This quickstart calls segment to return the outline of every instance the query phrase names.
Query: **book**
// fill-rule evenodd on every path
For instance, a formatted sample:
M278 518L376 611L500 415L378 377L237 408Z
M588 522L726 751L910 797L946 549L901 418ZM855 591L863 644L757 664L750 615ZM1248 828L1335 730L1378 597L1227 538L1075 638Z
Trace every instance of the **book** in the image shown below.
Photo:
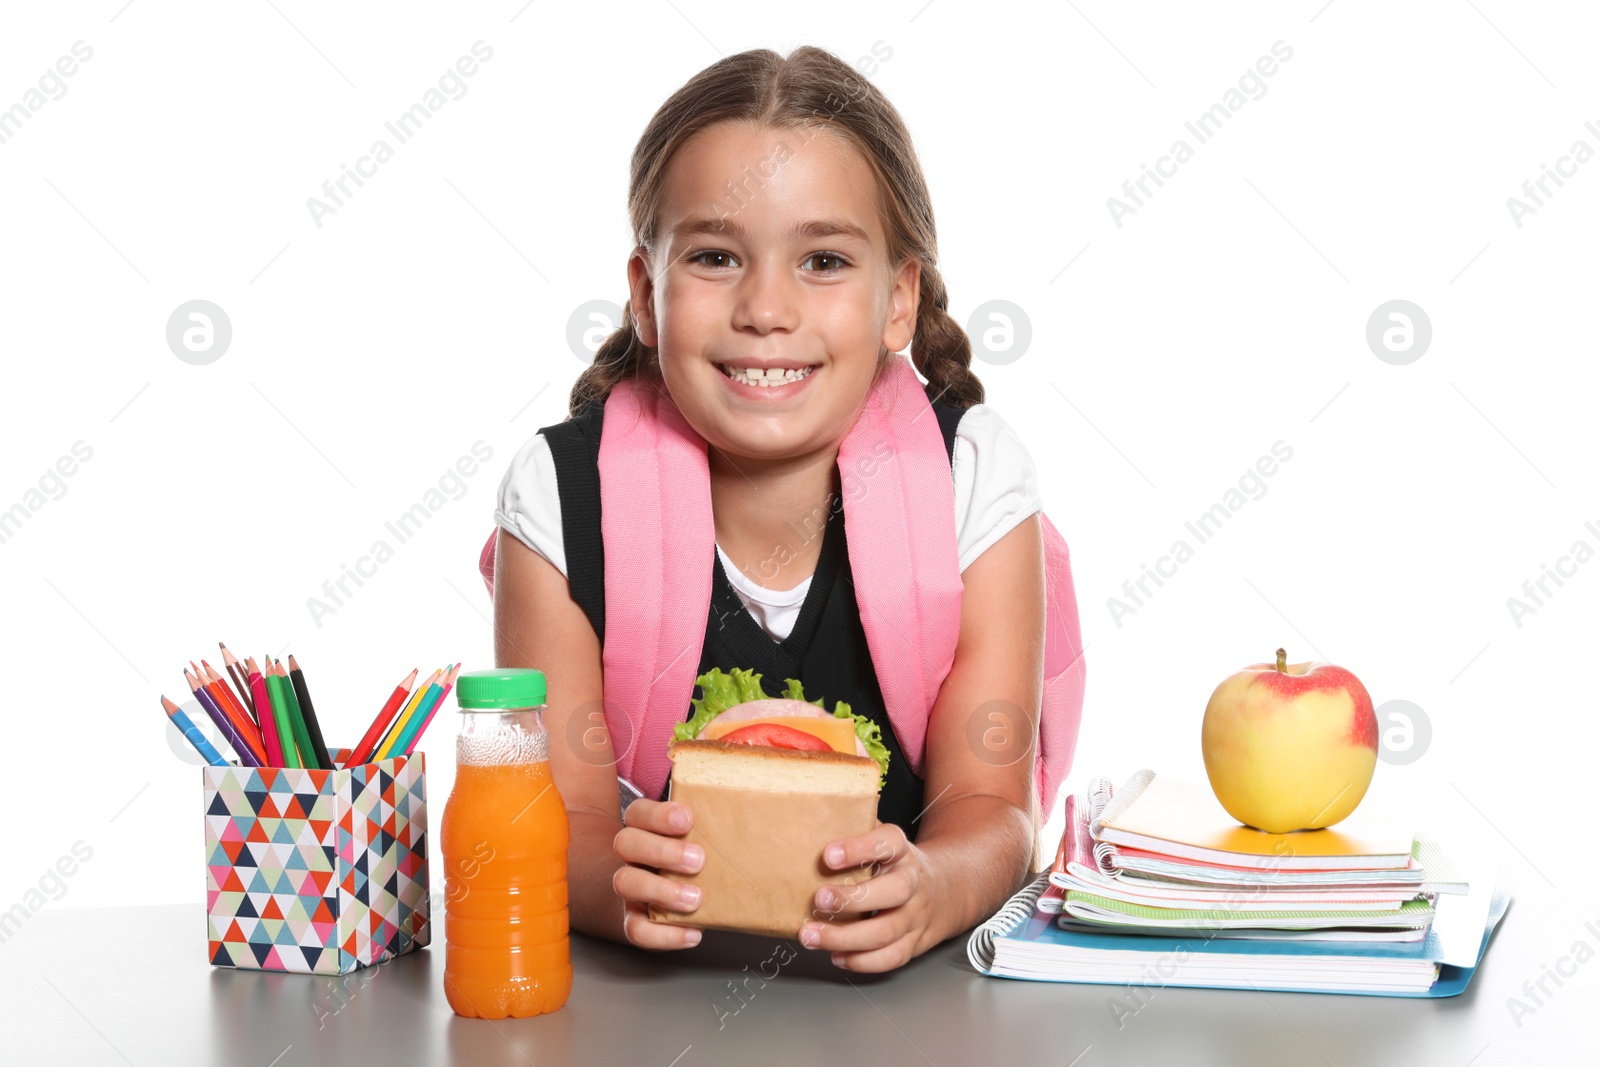
M1120 789L1090 825L1095 840L1177 859L1268 871L1351 870L1407 867L1411 858L1414 839L1412 829L1393 819L1359 809L1335 827L1275 834L1244 826L1225 811L1208 786L1142 769Z
M1208 931L1161 936L1065 930L1056 917L1037 905L1053 887L1045 870L971 934L966 947L970 964L983 975L1012 979L1136 986L1196 987L1408 997L1450 997L1465 990L1511 900L1492 872L1470 881L1468 895L1441 897L1435 920L1423 939L1414 942L1305 940L1279 937L1231 938Z

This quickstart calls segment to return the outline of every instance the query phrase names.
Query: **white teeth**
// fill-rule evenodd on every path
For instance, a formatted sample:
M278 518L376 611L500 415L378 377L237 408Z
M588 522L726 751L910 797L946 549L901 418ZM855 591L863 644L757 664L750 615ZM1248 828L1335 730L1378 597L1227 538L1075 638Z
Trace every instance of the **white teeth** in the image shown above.
M741 368L723 365L722 370L729 377L748 385L763 387L786 384L807 377L816 368L786 369L772 368L764 370L760 368Z

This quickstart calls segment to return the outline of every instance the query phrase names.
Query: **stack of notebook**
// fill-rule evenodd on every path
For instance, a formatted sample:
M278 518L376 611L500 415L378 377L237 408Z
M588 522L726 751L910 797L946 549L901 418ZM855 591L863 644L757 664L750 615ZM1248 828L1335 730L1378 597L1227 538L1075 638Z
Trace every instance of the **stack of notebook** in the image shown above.
M1104 777L1091 782L1086 797L1067 797L1065 831L1053 866L973 934L967 950L975 968L992 975L1043 980L1315 991L1411 996L1447 996L1461 991L1509 900L1487 877L1469 886L1435 843L1380 815L1360 810L1334 828L1274 835L1243 826L1226 814L1207 785L1140 771L1118 790Z

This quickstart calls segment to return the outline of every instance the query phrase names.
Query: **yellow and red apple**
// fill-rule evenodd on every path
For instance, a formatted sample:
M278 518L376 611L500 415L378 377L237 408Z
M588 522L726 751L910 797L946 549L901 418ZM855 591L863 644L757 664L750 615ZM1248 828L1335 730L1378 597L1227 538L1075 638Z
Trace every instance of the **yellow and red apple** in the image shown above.
M1287 663L1284 649L1277 650L1275 663L1251 665L1221 681L1209 699L1202 724L1202 753L1211 787L1225 811L1244 824L1273 834L1332 826L1348 816L1364 797L1376 766L1378 738L1377 723L1370 695L1355 675L1342 667L1320 662Z

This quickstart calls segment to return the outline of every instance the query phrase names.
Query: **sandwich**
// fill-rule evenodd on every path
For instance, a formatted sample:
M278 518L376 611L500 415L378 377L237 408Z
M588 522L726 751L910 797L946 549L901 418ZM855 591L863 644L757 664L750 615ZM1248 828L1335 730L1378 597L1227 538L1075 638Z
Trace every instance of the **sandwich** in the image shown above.
M832 840L864 834L877 826L877 805L890 758L878 725L838 700L830 713L819 699L806 701L800 681L788 678L782 697L767 698L754 671L715 669L695 679L703 694L692 702L694 713L676 728L668 749L672 764L668 798L691 807L695 820L684 841L701 845L707 858L695 876L663 871L665 877L702 888L701 905L688 914L649 908L652 921L795 938L806 920L848 922L860 915L823 913L814 908L815 892L824 884L853 884L871 876L868 869L831 870L822 860L822 851Z

